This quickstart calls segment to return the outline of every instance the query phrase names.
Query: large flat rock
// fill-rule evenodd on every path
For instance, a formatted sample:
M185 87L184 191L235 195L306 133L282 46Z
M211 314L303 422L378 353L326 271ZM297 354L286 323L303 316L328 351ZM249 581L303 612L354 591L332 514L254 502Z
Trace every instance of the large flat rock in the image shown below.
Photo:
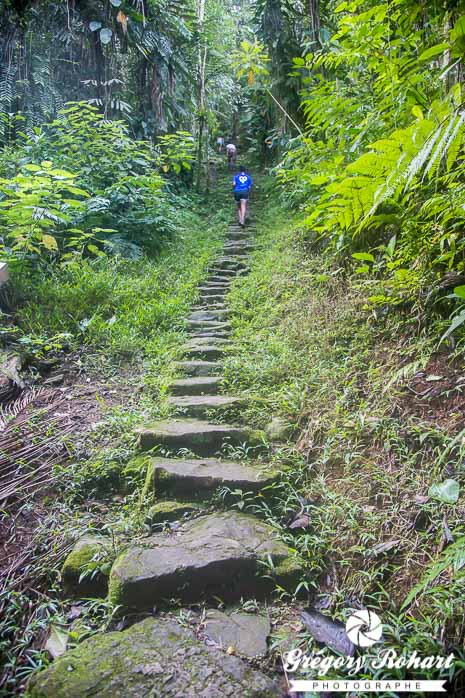
M161 421L138 429L139 439L139 447L143 450L149 450L156 446L161 446L169 450L174 451L185 449L202 456L213 456L226 444L238 445L245 443L258 443L259 439L254 432L242 427L221 424L219 425L200 420L181 420Z
M156 495L203 497L211 493L221 486L257 493L273 483L277 476L277 472L271 471L265 472L255 466L242 462L225 461L217 459L174 459L158 457L152 457L147 465L147 477L146 488L154 491Z
M242 612L224 613L215 609L211 609L206 613L205 634L224 650L232 648L241 654L250 658L265 655L267 651L267 640L271 630L271 625L268 616L262 613L254 614Z
M227 600L237 600L244 595L262 596L275 587L269 576L274 575L276 583L284 587L295 581L300 568L298 561L284 543L277 540L275 529L253 517L235 512L228 512L220 514L211 514L186 523L178 532L156 534L144 540L144 545L135 545L123 552L113 565L109 582L109 600L128 609L149 609L175 598L188 602L217 597ZM265 567L262 563L271 560L274 567Z
M124 631L95 635L55 660L51 666L33 677L29 683L27 693L28 698L219 698L227 697L256 698L277 698L283 695L283 690L266 676L250 667L242 660L206 646L194 637L193 633L172 621L151 618L147 618Z
M235 397L214 395L210 396L200 396L172 397L168 398L168 405L181 412L184 416L195 418L205 418L211 413L221 412L228 409L239 408L245 404L245 399Z

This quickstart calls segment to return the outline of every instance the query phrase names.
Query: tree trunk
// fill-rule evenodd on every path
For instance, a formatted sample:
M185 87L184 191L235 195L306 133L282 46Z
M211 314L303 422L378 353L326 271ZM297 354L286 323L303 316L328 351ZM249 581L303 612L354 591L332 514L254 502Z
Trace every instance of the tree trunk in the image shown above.
M206 87L205 83L206 73L206 66L208 49L203 36L203 28L205 17L205 6L206 0L198 0L197 9L197 15L199 31L198 68L198 105L197 109L198 117L197 165L196 180L196 188L200 192L202 175L204 133L206 122Z
M311 36L312 42L320 43L319 32L320 34L320 17L319 0L309 0L309 13Z

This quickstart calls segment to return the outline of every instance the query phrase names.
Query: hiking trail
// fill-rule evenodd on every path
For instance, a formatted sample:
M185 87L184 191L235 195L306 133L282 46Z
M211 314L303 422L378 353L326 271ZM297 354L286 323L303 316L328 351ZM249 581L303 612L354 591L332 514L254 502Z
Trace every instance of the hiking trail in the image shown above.
M169 532L163 531L126 545L106 575L102 570L94 578L82 577L83 566L111 544L107 536L88 536L78 541L65 562L62 575L65 592L73 598L108 593L108 599L124 611L145 619L120 632L95 635L53 662L49 668L33 677L28 690L33 698L145 696L282 696L286 690L243 660L212 647L233 647L238 654L249 657L265 654L270 625L267 613L247 614L232 603L269 597L276 583L289 587L300 571L300 565L287 546L277 539L275 529L255 516L212 504L212 497L221 486L259 494L276 479L277 473L269 468L265 459L235 460L223 457L224 450L247 446L260 455L262 435L241 422L242 397L222 393L222 360L231 344L231 326L226 294L237 277L247 273L250 253L253 248L253 227L244 228L231 224L221 255L212 262L207 281L200 287L198 301L187 318L190 339L183 347L183 358L175 365L183 376L172 381L169 402L175 416L167 420L142 425L138 431L138 463L147 469L146 494L153 493L155 503L149 512L150 524L173 522ZM229 604L224 613L212 607L206 614L205 634L210 640L210 647L170 619L146 616L159 608L168 609L178 603L206 602L217 607L219 599ZM233 415L233 424L224 422L229 413Z

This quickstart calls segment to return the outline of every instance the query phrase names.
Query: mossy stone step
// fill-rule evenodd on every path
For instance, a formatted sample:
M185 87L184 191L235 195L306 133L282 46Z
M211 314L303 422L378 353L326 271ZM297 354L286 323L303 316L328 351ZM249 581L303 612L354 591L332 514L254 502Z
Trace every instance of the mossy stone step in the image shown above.
M218 393L221 387L223 381L223 377L201 376L194 377L174 380L170 383L170 390L173 395L180 396L215 395Z
M194 502L171 501L163 501L151 506L145 518L146 525L153 526L182 520L187 515L203 512L204 505Z
M160 446L173 451L184 449L201 456L214 456L226 443L235 446L247 443L257 446L261 441L262 434L245 428L222 424L218 425L207 421L191 419L179 420L171 420L157 422L141 427L136 431L139 435L138 444L142 450L150 450L156 446Z
M285 544L277 539L275 528L250 516L231 511L225 513L209 515L187 522L176 535L156 534L144 540L144 545L133 545L118 557L111 570L109 582L109 601L126 609L146 610L174 598L187 602L219 597L225 600L236 600L243 596L263 597L274 588L274 581L285 588L294 583L302 566ZM259 575L264 573L263 563L271 560L273 565L266 568L267 577Z
M214 395L208 396L203 396L172 397L168 398L168 405L173 408L181 412L184 416L192 418L207 418L211 412L221 412L230 409L239 408L245 404L242 398L218 395Z
M224 486L234 489L242 489L249 492L257 493L273 483L277 476L277 472L269 470L268 472L261 470L256 466L240 462L236 462L211 458L201 459L173 459L158 457L150 457L147 462L147 456L142 456L147 472L146 491L153 491L157 496L184 497L207 497L219 487Z
M99 597L107 594L107 581L112 563L104 563L112 549L112 541L110 537L91 535L85 535L78 540L66 558L61 570L62 581L65 595L72 597L79 596ZM96 575L93 563L98 561L99 570ZM85 575L86 571L90 573Z
M197 360L198 361L183 361L175 362L175 367L188 375L195 376L211 376L218 375L222 369L222 364L218 362L214 362Z
M252 668L241 659L212 648L199 641L191 631L178 625L174 621L149 617L120 632L101 633L92 636L58 658L46 669L34 675L29 682L26 693L27 698L159 698L199 698L203 696L231 698L238 696L242 698L278 698L284 694L283 689L260 672Z

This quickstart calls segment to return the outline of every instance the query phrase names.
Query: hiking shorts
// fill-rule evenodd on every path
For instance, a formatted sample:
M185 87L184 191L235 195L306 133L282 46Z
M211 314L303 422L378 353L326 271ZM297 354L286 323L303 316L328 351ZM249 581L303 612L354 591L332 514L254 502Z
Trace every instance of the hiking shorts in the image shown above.
M238 204L241 200L242 199L248 200L249 196L249 192L247 191L237 191L239 192L234 192L234 197L237 203L238 201Z

